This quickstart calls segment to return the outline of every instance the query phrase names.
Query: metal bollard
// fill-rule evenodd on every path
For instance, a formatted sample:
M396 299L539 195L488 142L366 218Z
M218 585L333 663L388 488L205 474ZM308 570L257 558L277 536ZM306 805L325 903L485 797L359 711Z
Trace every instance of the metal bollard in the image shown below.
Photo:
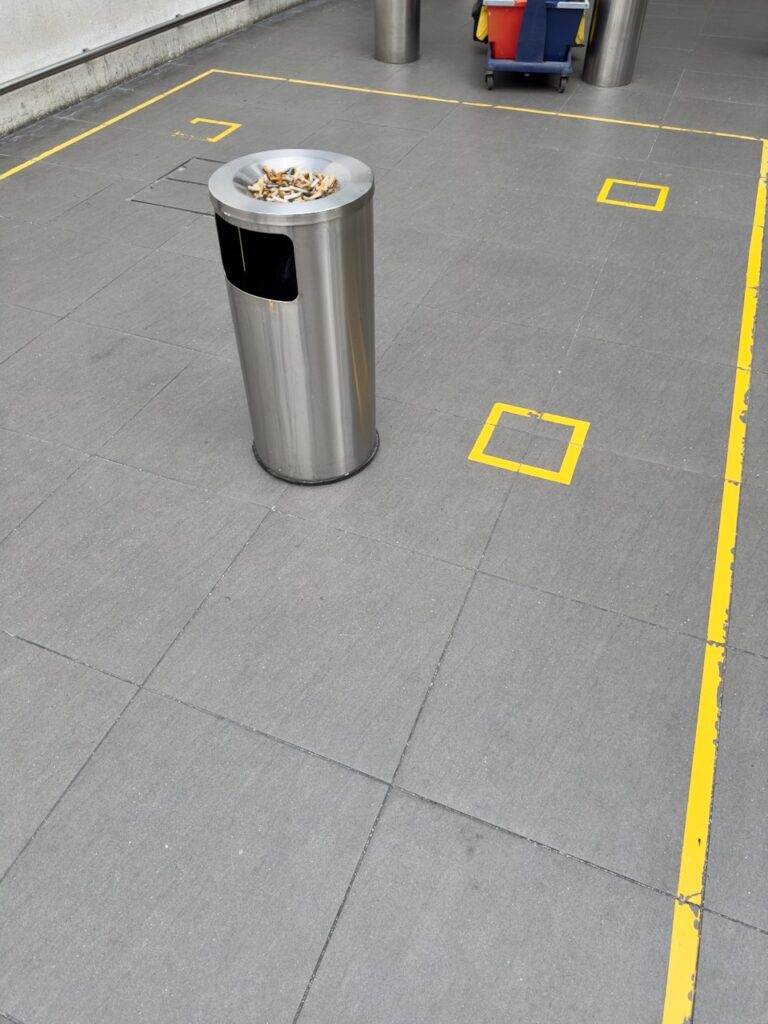
M590 84L605 87L615 87L629 84L633 76L648 0L596 0L589 40L582 76L583 80Z
M420 0L375 0L375 58L380 61L390 63L405 63L417 60L420 55Z

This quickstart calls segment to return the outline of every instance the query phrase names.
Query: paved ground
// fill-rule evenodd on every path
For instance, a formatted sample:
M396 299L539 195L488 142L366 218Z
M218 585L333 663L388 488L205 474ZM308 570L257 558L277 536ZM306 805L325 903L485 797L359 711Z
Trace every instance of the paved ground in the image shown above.
M761 308L752 363L742 321L748 249L760 274L759 141L659 129L662 124L759 138L768 135L768 17L761 1L652 3L634 85L600 92L574 78L564 96L537 79L483 88L481 49L470 41L469 0L425 0L423 59L404 68L371 60L371 4L341 0L253 27L0 141L0 174L54 148L55 153L0 181L0 446L4 478L0 522L0 772L0 1019L25 1024L291 1024L659 1024L683 1024L669 991L692 991L686 957L701 941L694 1024L763 1024L768 1016L767 688L768 331ZM256 467L205 185L214 162L259 149L302 144L348 151L376 170L379 456L359 477L324 489L287 487ZM719 667L727 629L718 765L705 893L685 892L680 953L665 989L691 767L705 648ZM466 459L496 402L590 423L570 486ZM505 414L487 448L494 456L556 471L572 436L568 425ZM739 496L741 408L731 421L736 364L751 397L730 618L731 546L722 494ZM607 178L670 188L661 213L595 201ZM275 76L274 80L211 74L97 131L91 130L212 68ZM467 102L451 103L295 84L288 77ZM661 191L617 185L608 197L654 205ZM217 143L205 141L220 130L194 117L242 125ZM711 773L693 773L707 818ZM536 108L537 114L472 106L488 103Z

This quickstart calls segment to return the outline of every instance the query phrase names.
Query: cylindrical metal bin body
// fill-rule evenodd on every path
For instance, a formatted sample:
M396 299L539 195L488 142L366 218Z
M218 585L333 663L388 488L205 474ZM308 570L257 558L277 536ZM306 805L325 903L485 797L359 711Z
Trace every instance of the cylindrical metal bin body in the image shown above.
M390 63L405 63L417 60L420 54L420 16L421 0L375 0L375 58L380 61Z
M633 76L648 0L596 0L582 77L589 84L606 87L622 86L630 83Z
M372 171L355 159L321 151L285 150L260 153L236 160L215 171L208 185L216 216L230 302L254 438L254 456L272 474L295 483L322 483L345 478L365 466L376 453L373 251L372 199L374 188ZM253 199L245 186L261 177L263 164L281 170L293 167L336 175L342 185L338 192L324 199L286 204Z

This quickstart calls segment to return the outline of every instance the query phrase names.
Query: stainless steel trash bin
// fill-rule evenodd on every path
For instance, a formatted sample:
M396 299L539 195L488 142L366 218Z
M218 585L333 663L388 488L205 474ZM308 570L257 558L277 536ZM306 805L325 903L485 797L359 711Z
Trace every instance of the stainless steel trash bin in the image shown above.
M364 467L375 455L378 445L375 417L373 238L372 205L374 186L373 171L358 160L331 152L310 150L277 150L252 154L227 163L212 175L209 184L253 432L253 451L260 464L272 474L290 482L313 484L343 479ZM292 167L335 175L341 186L335 194L307 202L276 203L254 198L246 187L261 177L264 165L283 171Z
M421 0L375 0L374 16L375 26L375 58L380 61L391 63L405 63L417 60L420 55L420 16Z

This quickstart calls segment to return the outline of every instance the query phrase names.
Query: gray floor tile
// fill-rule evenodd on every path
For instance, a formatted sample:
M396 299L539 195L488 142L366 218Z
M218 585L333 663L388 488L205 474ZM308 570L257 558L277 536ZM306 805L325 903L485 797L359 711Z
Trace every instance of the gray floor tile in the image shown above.
M768 547L765 543L765 524L768 520L768 490L748 481L742 489L734 575L734 585L729 632L729 642L742 649L768 657L768 617L766 613L766 581L768 577Z
M55 154L53 159L58 166L85 170L104 174L149 182L159 177L198 153L203 143L174 133L170 130L163 132L141 131L131 117L122 122L104 129ZM71 139L90 129L87 123L70 121Z
M642 37L643 44L649 46L662 46L679 51L682 65L684 58L684 52L692 49L695 43L699 28L703 23L699 12L693 13L687 11L677 16L673 15L661 18L648 18L643 28Z
M0 505L0 539L4 538L83 462L86 457L78 452L0 429L0 477L3 499Z
M341 119L335 119L305 138L303 142L304 146L348 154L371 166L375 172L393 167L416 145L423 139L423 132L368 124L363 122Z
M616 215L617 207L595 203L596 196L581 197L553 195L541 196L526 189L500 189L490 200L488 206L488 228L484 235L491 243L523 245L529 250L540 250L559 255L573 252L573 247L578 244L579 258L598 259L605 257L619 229L621 217Z
M674 93L679 82L683 69L680 52L673 49L645 45L641 43L632 80L632 85L642 89L666 92L669 96Z
M701 169L708 169L747 175L753 180L756 186L759 175L760 155L759 147L753 142L661 130L652 149L651 160ZM683 123L677 127L691 127ZM674 123L668 119L669 124Z
M206 139L223 129L203 123L192 125L191 121L198 117L242 123L249 114L259 114L270 109L281 83L272 80L233 75L214 74L133 115L128 122L132 130L179 132L201 139L201 151L208 150L204 155L217 158L218 144L205 144ZM260 69L253 67L231 69L258 73ZM159 85L155 92L160 93L164 90ZM194 76L185 72L184 79Z
M742 103L768 105L768 81L756 81L753 77L720 73L713 69L706 73L688 68L683 72L676 94L678 98L695 98Z
M290 97L285 93L280 101L267 108L247 107L230 118L219 118L242 123L242 127L215 144L196 142L196 155L215 158L226 161L245 154L283 147L294 147L300 144L316 129L334 116L333 108L324 114L306 109L299 94L294 94ZM187 130L200 133L198 138L206 138L218 131L216 126L190 126ZM219 111L206 116L218 118Z
M192 354L181 349L67 319L61 321L8 360L0 375L0 426L30 434L44 440L62 443L86 451L97 450L160 390L190 362Z
M744 1024L763 1024L768 997L768 974L764 968L768 959L768 935L706 913L703 925L695 1007L695 1024L719 1024L731 1020Z
M89 129L93 125L85 125L59 115L54 115L39 120L15 132L0 137L0 153L13 159L14 166L38 156L73 139Z
M237 355L224 275L219 265L209 261L164 251L155 253L77 309L76 318L81 321L235 359Z
M511 580L699 636L705 631L721 493L719 480L587 448L581 454L570 487L511 473L514 483L483 563L484 570ZM564 445L545 439L533 443L525 458L529 464L545 466L563 459ZM478 473L501 472L490 467L477 466Z
M162 251L170 251L184 255L208 260L219 265L220 253L214 220L212 216L197 216L191 217L190 223L179 232L171 237L160 247Z
M483 192L470 193L461 204L446 204L444 191L430 186L429 181L395 168L378 185L375 203L377 230L377 262L383 238L388 239L396 246L395 256L402 259L407 252L408 243L415 231L425 239L432 235L454 239L454 248L459 249L459 242L464 242L463 253L467 250L466 241L477 241L484 238L496 219L496 212L490 208L487 195ZM411 255L412 262L418 262L422 277L432 271L424 249Z
M5 216L12 217L17 220L44 223L107 188L114 180L111 176L63 167L43 162L25 170L4 181L0 190L0 211Z
M422 299L449 264L466 250L466 243L455 235L408 226L402 223L393 223L387 215L387 206L382 209L377 202L375 208L375 246L374 259L376 296L395 298L402 303L416 303ZM425 217L424 224L429 222Z
M548 119L536 141L540 145L563 151L562 158L565 167L571 151L587 151L597 154L631 160L646 160L650 154L658 132L654 129L643 129L627 126L561 118Z
M747 418L747 438L744 468L745 478L756 485L768 488L768 375L756 372L752 374L749 394L749 408Z
M765 45L762 39L755 37L745 39L739 38L719 38L707 36L699 36L693 51L687 55L685 68L709 73L716 66L718 73L763 79L768 75L765 65Z
M342 61L337 54L315 54L304 60L292 73L292 77L314 81L333 83L366 88L395 89L400 88L392 83L399 73L399 66L372 60L374 49L373 19L369 17L366 27L367 32L359 32L356 37L361 51L353 57L348 56Z
M477 424L478 432L495 402L499 402L547 412L546 401L569 341L565 334L469 317L420 306L396 341L379 362L377 384L379 395L412 405L465 417ZM531 424L520 418L519 429L532 429Z
M204 707L380 777L391 778L470 581L469 572L318 524L283 516L271 517L227 574L152 677L149 685L197 706Z
M4 827L0 836L0 876L5 872L45 818L135 692L133 687L0 632L0 691L4 713L0 717L0 812Z
M4 605L0 625L11 632L130 681L142 682L262 519L266 510L202 493L192 488L99 460L93 460L73 476L7 539L3 545L4 571L0 586L0 597Z
M665 891L675 891L703 646L702 642L582 605L481 575L475 584L396 781L405 788Z
M765 105L719 101L711 98L691 97L681 98L675 97L671 101L664 121L669 124L732 134L751 136L759 139L768 132L768 110Z
M485 104L493 100L496 109L487 109L462 105L448 108L450 112L433 130L429 139L440 142L447 141L463 148L475 146L475 161L487 142L495 137L501 138L511 147L537 144L546 127L556 120L555 116L528 112L526 104L521 104L515 93L512 91L501 97L489 97L487 93L482 99ZM525 110L514 109L523 106Z
M455 187L466 190L467 175L472 175L478 156L482 154L482 181L485 186L521 189L539 195L557 195L586 198L594 201L607 177L636 181L644 166L641 160L634 161L577 151L568 154L567 160L555 149L529 144L519 145L502 134L490 133L480 148L474 141L466 142L461 139L435 139L433 134L428 135L399 162L398 170L423 181L425 185L436 184L438 175L459 183ZM497 201L497 210L502 204Z
M511 163L512 173L506 175L507 183L527 191L556 194L571 198L578 197L595 201L606 179L611 177L623 180L637 180L644 164L638 160L630 160L582 151L572 151L565 159L559 151L542 146L529 146L519 150Z
M700 277L720 279L732 285L736 304L741 304L750 236L750 225L726 223L709 219L678 215L665 211L660 213L626 210L621 215L622 221L610 251L609 260L619 264L672 274L694 274Z
M272 505L286 488L285 483L271 476L256 463L251 448L253 438L240 369L238 363L201 356L182 373L102 448L102 454L110 459L235 498Z
M575 262L571 255L529 251L522 240L519 248L487 244L474 246L452 261L425 297L423 304L470 316L485 317L489 315L499 321L572 334L587 305L600 271L600 264L592 260L583 259Z
M56 323L56 317L51 315L2 302L0 306L0 363L39 335L50 326Z
M208 181L214 172L223 164L222 160L203 157L196 157L186 162L166 175L167 179L189 182L203 185L207 185Z
M304 517L321 519L333 526L468 567L476 566L509 488L508 473L476 473L483 468L467 459L482 424L381 399L378 404L378 425L382 443L376 458L362 473L330 488L289 487L277 503L282 511ZM529 437L519 432L509 431L524 446Z
M350 94L357 97L344 112L345 119L397 128L427 132L431 130L454 110L453 104L439 102L427 102L392 96Z
M574 342L559 371L548 399L549 411L591 422L586 444L623 454L709 475L722 479L730 419L734 370L727 366L718 366L645 352L633 347L581 338Z
M394 795L384 812L302 1014L303 1024L352 1024L363 1019L371 1024L389 1024L393 1021L494 1024L512 1013L515 1020L568 1024L649 1024L659 1018L670 905L663 897L481 825L401 795Z
M137 1019L206 1022L216 1019L242 1024L255 1017L279 1024L291 1022L383 796L383 786L159 697L146 694L138 697L8 878L0 892L1 1005L16 1018L62 1024L77 1020L99 1020L107 1024L127 1024Z
M160 208L165 208L179 212L185 212L189 215L212 214L211 204L207 187L199 184L163 178L139 190L131 198L133 202L140 205L144 204Z
M666 199L665 212L697 217L708 217L752 225L755 204L756 182L748 176L697 168L658 163L651 161L646 164L637 180L665 186L670 189Z
M764 739L768 714L765 683L768 676L768 659L729 650L727 657L718 744L716 787L707 870L706 906L710 909L768 931L768 834L765 829L768 816L768 759Z
M759 39L764 43L768 38L768 14L763 7L759 10L743 8L740 1L736 10L723 10L720 5L716 5L708 12L702 27L702 34L719 37L723 39L734 36L746 39Z
M401 331L417 308L417 304L413 302L404 302L397 296L386 296L379 291L376 295L375 304L376 329L375 340L377 359L381 357L395 341Z
M48 225L38 225L5 220L0 245L0 291L7 302L54 315L64 316L146 256L146 250L125 243L118 239L107 240L74 231L67 231Z
M741 300L731 283L687 275L674 275L649 269L609 264L603 269L579 328L579 335L615 341L666 356L676 356L731 367L735 366L741 319Z
M141 188L142 182L121 180L64 213L54 218L53 222L56 226L86 233L93 237L126 241L133 245L151 249L157 248L192 222L195 215L172 210L148 209L143 205L130 202L132 195Z
M658 124L662 122L670 102L670 94L666 91L649 88L643 88L635 84L630 89L618 88L594 88L577 90L567 98L563 109L567 113L578 113L607 118L632 121L648 124Z

